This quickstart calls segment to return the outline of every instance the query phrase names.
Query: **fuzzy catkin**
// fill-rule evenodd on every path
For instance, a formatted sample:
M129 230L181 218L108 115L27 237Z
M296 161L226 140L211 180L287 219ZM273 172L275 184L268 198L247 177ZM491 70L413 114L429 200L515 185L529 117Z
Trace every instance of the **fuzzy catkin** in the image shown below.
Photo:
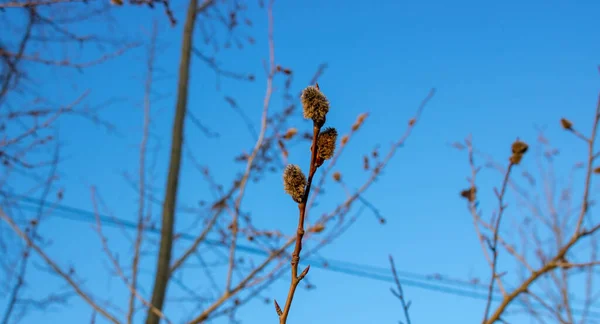
M285 192L289 194L296 203L302 203L304 196L307 183L306 177L298 165L289 164L285 169L283 174L284 188Z
M319 134L317 142L318 144L318 157L323 160L327 160L333 157L335 151L337 136L337 132L335 128L329 127Z
M302 91L301 100L303 108L303 114L306 119L312 119L315 125L321 127L325 122L327 114L329 110L329 101L325 96L320 90L313 86L309 86Z

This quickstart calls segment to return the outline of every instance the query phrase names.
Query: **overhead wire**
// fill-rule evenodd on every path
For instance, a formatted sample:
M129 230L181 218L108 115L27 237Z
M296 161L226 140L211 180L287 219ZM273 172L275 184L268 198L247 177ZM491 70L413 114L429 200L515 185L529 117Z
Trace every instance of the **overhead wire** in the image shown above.
M96 214L93 212L73 207L58 203L47 204L47 206L53 209L54 215L64 219L77 221L92 222L96 222ZM325 258L325 260L308 257L304 262L317 265L322 268L332 267L337 264L337 270L342 269L357 268L361 273L376 272L383 273L381 272L389 273L390 270L380 267L359 264ZM434 278L430 275L426 275L403 271L398 271L398 276L409 278L415 280L436 281L441 283L479 289L487 291L487 286L470 284L463 281L454 280L442 277ZM104 225L113 226L121 226L125 228L134 230L137 229L137 223L107 215L97 214ZM238 249L243 252L257 255L268 256L269 252L258 248L242 244L238 244ZM37 211L35 208L39 202L37 199L28 197L18 197L24 202L34 206L22 206L24 210ZM227 244L219 240L215 240L207 238L204 243L211 246L229 247ZM179 236L182 240L192 241L197 237L187 233L181 233ZM161 231L159 228L153 228L147 227L145 231L151 233L160 235ZM55 213L58 211L63 213Z
M402 285L414 287L436 292L475 299L484 300L488 299L487 287L483 285L452 279L439 275L427 275L399 270L397 273ZM49 204L38 199L26 196L12 197L18 200L22 209L37 213L41 204L53 210L53 215L63 219L91 223L95 223L97 216L104 225L115 227L122 227L132 230L137 230L137 223L123 219L96 213L56 202ZM325 270L363 278L385 282L394 283L394 279L389 269L370 265L366 265L331 259L321 260L309 257L301 262ZM268 256L269 252L251 246L238 244L237 250L256 255ZM208 238L204 241L205 245L229 248L227 244L221 241ZM196 236L187 233L183 233L178 236L183 240L194 241ZM144 230L160 236L160 228L149 227ZM600 319L600 312L587 311L588 316ZM500 301L503 297L496 292L491 297L493 301ZM575 308L572 312L576 315L581 315L583 311ZM534 308L540 308L542 304L532 303ZM600 309L600 306L593 306L590 308Z

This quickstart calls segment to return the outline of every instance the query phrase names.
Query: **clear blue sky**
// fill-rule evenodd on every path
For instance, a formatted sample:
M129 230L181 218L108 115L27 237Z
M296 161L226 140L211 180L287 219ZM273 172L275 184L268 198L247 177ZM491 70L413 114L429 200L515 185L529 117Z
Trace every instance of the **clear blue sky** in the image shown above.
M401 134L417 106L432 86L438 90L406 146L400 150L381 178L365 195L389 221L382 227L367 210L342 237L319 253L324 257L387 268L388 254L394 255L399 270L425 274L439 273L454 278L486 277L488 272L464 201L457 196L470 172L465 153L450 148L448 144L472 134L478 147L505 162L510 144L517 136L533 144L536 138L535 125L548 127L547 134L560 148L575 142L560 130L558 120L565 115L588 131L598 93L600 54L600 3L596 1L418 1L277 1L274 8L276 62L294 70L294 94L306 85L321 62L329 66L319 83L333 105L327 122L345 134L359 113L371 112L366 124L350 145L338 167L353 188L360 185L366 176L361 169L361 156L380 143L382 152ZM63 72L51 83L41 69L39 91L59 102L70 101L87 88L93 91L85 103L93 107L114 98L123 98L103 108L100 116L114 123L121 135L106 132L103 128L74 116L60 120L60 137L63 142L60 186L65 188L64 204L92 211L89 187L94 184L114 216L134 220L137 196L122 174L137 175L137 147L141 134L145 50L138 50L83 73ZM257 40L255 45L220 52L217 57L226 69L256 74L256 82L248 83L221 79L220 90L215 87L215 74L199 60L194 60L188 108L206 125L222 135L217 139L205 138L188 120L186 144L217 180L226 185L244 168L231 158L255 145L252 137L223 97L232 95L258 128L265 83L262 60L267 58L267 14L252 1L247 15L255 24L244 32ZM298 290L289 323L394 323L401 318L401 306L389 291L390 284L313 268L308 277L317 290ZM172 1L180 24L171 29L160 9L126 8L112 11L119 24L118 32L132 38L141 36L142 27L149 31L153 16L161 20L161 50L156 63L163 71L155 89L166 97L153 103L153 145L160 144L153 186L160 192L165 179L184 6L183 1ZM88 290L124 306L125 291L119 278L107 279L108 264L90 224L50 217L41 230L54 241L47 251L65 267L74 263ZM411 313L414 323L477 323L485 305L480 301L407 286L404 291L412 302ZM251 187L242 207L251 212L256 227L276 227L289 234L295 230L296 207L282 191L279 173ZM212 197L205 181L186 158L181 176L180 202L191 205ZM69 307L27 317L23 323L85 323L90 317L90 308L76 300ZM243 323L273 323L277 321L272 305L258 302L246 305L238 314ZM493 205L491 188L499 182L498 176L483 176L482 206L489 212ZM125 259L130 249L120 230L107 229L111 245ZM63 285L47 273L32 276L28 293L40 293L42 284ZM262 294L284 302L289 280L287 275ZM80 25L81 30L103 34L110 30L105 22L95 21ZM186 269L185 281L196 287L209 288L203 276ZM307 168L306 148L295 147L289 160ZM176 322L184 312L176 305L169 305L166 311ZM193 215L181 214L177 228L183 229L193 221ZM344 197L340 188L330 183L333 197ZM298 116L294 121L302 131L310 126ZM279 91L272 106L276 111L282 108ZM563 155L570 163L569 155L582 152L574 146ZM144 269L153 270L154 262L148 257ZM152 290L146 273L146 293ZM312 214L319 215L324 210L318 206ZM535 169L532 158L524 164ZM94 55L96 50L91 47L85 55Z

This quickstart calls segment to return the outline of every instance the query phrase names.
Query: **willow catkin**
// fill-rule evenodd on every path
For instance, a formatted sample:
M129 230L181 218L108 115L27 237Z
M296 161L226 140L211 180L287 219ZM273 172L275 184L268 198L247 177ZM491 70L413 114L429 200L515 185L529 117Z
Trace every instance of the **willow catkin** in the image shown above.
M317 127L321 127L325 122L327 114L329 110L329 101L325 96L320 90L313 86L309 86L303 90L301 97L301 101L303 108L303 114L306 119L312 119L314 123Z
M304 196L307 183L306 177L303 173L298 165L289 164L285 169L283 176L284 188L285 192L289 194L296 203L302 203Z

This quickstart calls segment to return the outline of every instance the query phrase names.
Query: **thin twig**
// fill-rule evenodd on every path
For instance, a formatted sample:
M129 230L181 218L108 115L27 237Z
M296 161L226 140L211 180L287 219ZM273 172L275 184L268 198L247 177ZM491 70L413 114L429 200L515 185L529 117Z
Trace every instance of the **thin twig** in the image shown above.
M65 272L31 239L19 227L1 208L0 211L0 218L8 224L18 236L22 238L52 269L55 272L69 284L82 299L92 307L95 311L99 313L112 323L117 324L121 324L118 320L106 310L99 306L88 294L84 292L78 284L73 280L69 274Z
M489 315L491 304L493 297L494 284L498 275L497 276L498 257L499 259L498 242L499 234L502 217L504 213L506 207L504 204L504 198L510 175L512 169L514 165L512 161L511 161L506 172L502 185L500 193L497 198L498 198L499 209L498 214L496 218L496 222L493 231L493 241L490 247L492 253L492 257L491 276L489 285L488 294L484 316L484 322L486 321Z
M599 94L594 118L593 123L592 132L590 137L588 141L588 156L584 189L582 200L582 206L580 214L578 218L575 232L574 236L575 235L582 230L581 229L584 219L587 214L589 206L589 196L591 188L591 177L594 166L593 167L594 157L594 148L595 140L597 135L598 127L600 119L600 94Z
M243 199L247 183L251 173L255 159L262 147L264 140L268 124L268 112L273 91L273 79L276 73L275 58L275 50L273 32L273 20L272 9L273 1L271 1L268 8L268 25L269 66L267 78L266 92L264 97L260 132L257 140L252 152L247 161L246 169L242 177L240 182L238 195L235 201L234 214L232 225L232 239L230 247L229 262L229 266L227 274L226 287L226 291L230 290L231 286L233 271L235 264L235 258L236 244L238 236L239 219L242 200Z
M597 154L593 151L600 117L600 95L595 113L591 135L587 138L574 130L571 123L567 121L562 123L565 129L572 132L576 137L585 139L588 147L586 172L583 183L584 187L581 205L574 231L565 244L558 244L557 252L546 256L541 250L541 244L534 232L534 239L540 248L538 255L543 264L533 271L511 292L505 296L484 324L492 324L499 320L505 313L510 304L523 294L532 296L531 287L537 281L550 274L550 277L561 291L560 301L555 301L564 309L558 313L552 312L559 322L573 323L573 315L571 311L569 298L564 296L569 294L565 281L569 279L566 276L566 270L576 268L588 269L599 264L597 260L592 259L587 262L571 262L566 259L573 247L587 237L591 237L600 230L600 224L592 224L587 228L583 227L584 219L588 212L594 160ZM560 223L557 217L557 213L550 201L550 211L554 218L553 227L563 224L567 224L566 220ZM562 233L558 229L550 227L556 239L561 241ZM562 278L552 277L554 269L564 270ZM552 199L552 188L547 188L546 192L548 201ZM562 311L566 311L567 318L563 319ZM584 310L584 320L586 315Z
M395 267L394 261L392 256L390 254L389 258L391 269L394 279L396 285L397 291L391 288L391 292L399 299L402 305L403 310L406 322L406 324L411 324L409 313L410 302L406 302L402 287Z
M140 145L139 162L139 194L137 227L132 261L131 290L129 300L129 307L127 317L127 324L133 323L135 309L136 303L135 304L139 270L140 252L143 241L145 228L146 180L146 155L151 119L151 98L153 81L154 63L156 52L156 46L158 31L158 26L155 20L152 29L151 40L148 51L147 68L147 73L145 87L143 109L143 126L142 137Z
M27 271L31 254L31 246L28 244L22 254L21 264L17 276L17 281L11 292L9 300L1 322L3 324L8 324L11 318L12 312L18 300L19 294L25 282L25 275ZM50 191L52 182L56 173L58 164L59 154L59 147L57 144L55 151L52 167L48 176L49 181L45 185L40 201L42 202L38 207L36 217L31 221L35 222L29 234L30 238L36 238L38 230L45 206L46 199Z
M139 300L155 314L166 321L168 323L172 322L159 310L155 307L150 304L137 290L133 285L128 282L128 279L119 263L110 250L107 239L104 235L102 231L102 224L101 219L99 215L98 208L96 201L96 197L95 188L91 188L91 195L94 212L96 220L96 231L99 235L102 246L105 253L111 262L115 270L121 279L128 288L131 294ZM129 318L129 312L128 315Z

